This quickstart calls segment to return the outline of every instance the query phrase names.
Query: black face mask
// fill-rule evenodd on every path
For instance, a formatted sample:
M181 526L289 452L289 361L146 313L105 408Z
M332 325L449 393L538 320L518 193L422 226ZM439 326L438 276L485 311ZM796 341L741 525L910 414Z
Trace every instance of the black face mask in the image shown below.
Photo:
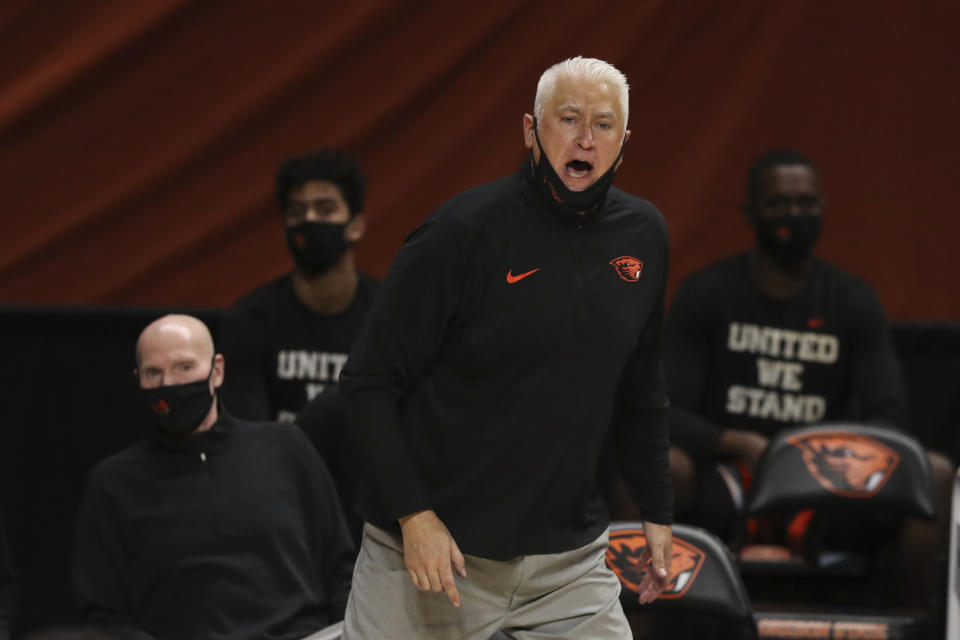
M214 399L209 387L209 380L213 373L212 364L210 375L205 379L183 384L157 387L148 389L140 388L140 394L154 424L161 435L172 440L184 440L198 428L209 411Z
M324 272L337 262L347 249L345 234L346 223L330 223L314 221L305 221L286 228L287 244L296 265L299 270L311 275L315 275Z
M754 217L754 226L758 245L762 247L779 266L789 269L806 260L811 254L820 234L822 225L822 216L805 214L797 215L788 214L774 217L763 217L758 215Z
M537 119L533 118L533 123L536 140L540 153L539 161L534 164L534 180L537 186L543 190L546 195L547 199L562 209L574 213L579 213L593 208L602 202L613 181L617 167L623 153L625 141L622 145L617 157L609 168L594 184L582 191L573 191L569 190L555 171L544 151L539 137Z

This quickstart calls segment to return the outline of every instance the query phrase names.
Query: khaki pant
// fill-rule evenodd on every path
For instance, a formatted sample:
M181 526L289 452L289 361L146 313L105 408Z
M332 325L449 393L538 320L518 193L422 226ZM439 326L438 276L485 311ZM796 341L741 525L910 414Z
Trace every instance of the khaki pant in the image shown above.
M619 602L619 581L603 562L609 541L607 532L586 546L563 553L523 556L503 562L465 555L467 580L454 574L462 602L461 608L453 608L445 593L422 592L414 587L404 566L401 538L365 523L361 549L356 565L345 620L343 640L487 640L499 631L516 640L629 640L632 636Z

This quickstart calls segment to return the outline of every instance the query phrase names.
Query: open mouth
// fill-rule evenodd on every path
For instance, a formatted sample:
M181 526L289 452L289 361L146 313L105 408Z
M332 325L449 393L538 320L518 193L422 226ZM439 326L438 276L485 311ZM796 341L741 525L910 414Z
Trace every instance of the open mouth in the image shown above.
M585 161L579 160L574 160L566 163L566 171L568 175L574 178L582 178L587 176L591 172L593 168L591 164Z

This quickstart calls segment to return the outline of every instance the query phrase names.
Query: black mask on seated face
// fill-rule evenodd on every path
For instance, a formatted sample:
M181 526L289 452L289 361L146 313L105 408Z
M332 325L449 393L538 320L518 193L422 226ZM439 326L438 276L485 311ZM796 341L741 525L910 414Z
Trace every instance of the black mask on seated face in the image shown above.
M305 221L286 228L287 244L297 268L308 274L315 275L325 271L335 264L348 248L345 236L346 223L331 223L315 221Z
M213 364L209 376L204 379L184 384L164 386L146 389L140 387L140 395L150 415L153 425L163 436L172 440L183 440L190 436L200 425L208 413L215 397L210 391L209 382L213 372Z
M754 225L757 242L773 259L777 264L786 269L794 267L808 258L811 254L820 234L822 226L822 216L805 214L786 214L773 217L754 216Z
M554 203L559 207L570 212L577 213L591 209L602 202L613 181L617 167L623 153L625 142L621 144L621 148L617 157L609 168L594 184L582 191L572 191L566 187L561 178L555 171L544 151L539 137L537 118L533 118L533 122L536 141L540 152L540 158L534 165L534 182L545 194L548 200Z

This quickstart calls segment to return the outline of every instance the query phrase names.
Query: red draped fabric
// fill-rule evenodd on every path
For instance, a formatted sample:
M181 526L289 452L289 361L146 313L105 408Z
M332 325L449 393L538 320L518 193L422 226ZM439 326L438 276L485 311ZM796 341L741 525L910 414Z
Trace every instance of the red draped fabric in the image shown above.
M272 174L282 159L322 144L352 149L370 175L369 232L359 249L361 268L382 276L406 233L443 201L466 188L515 170L525 155L520 136L521 114L531 109L538 73L559 59L580 54L606 59L625 71L631 84L631 137L616 185L651 199L667 216L672 242L671 292L690 271L751 243L740 209L746 171L754 155L773 146L792 146L812 157L822 168L827 209L820 254L874 283L893 318L955 318L960 316L956 276L960 53L954 32L960 20L960 4L948 2L823 2L811 0L568 2L489 0L483 3L365 0L354 2L131 0L7 0L0 5L0 303L226 305L255 285L290 268L272 196Z

